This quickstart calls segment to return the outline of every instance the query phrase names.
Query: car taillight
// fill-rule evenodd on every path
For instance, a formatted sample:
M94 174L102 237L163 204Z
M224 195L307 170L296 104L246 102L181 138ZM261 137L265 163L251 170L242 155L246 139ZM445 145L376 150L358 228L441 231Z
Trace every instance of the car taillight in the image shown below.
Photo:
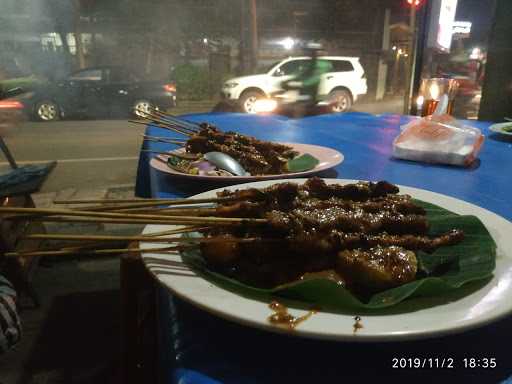
M24 107L24 105L20 102L16 100L0 100L0 109L23 109Z
M176 86L173 84L166 84L162 87L168 92L176 92Z

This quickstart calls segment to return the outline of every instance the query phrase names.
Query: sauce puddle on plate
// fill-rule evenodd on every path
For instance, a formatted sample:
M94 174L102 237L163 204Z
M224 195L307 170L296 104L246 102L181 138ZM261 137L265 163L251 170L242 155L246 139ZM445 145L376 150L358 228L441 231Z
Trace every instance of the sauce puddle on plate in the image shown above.
M272 301L269 305L269 307L274 313L269 316L268 319L269 322L278 326L284 327L292 330L310 317L318 311L313 309L309 311L309 312L302 316L296 317L292 315L288 312L288 308L282 304L276 301Z

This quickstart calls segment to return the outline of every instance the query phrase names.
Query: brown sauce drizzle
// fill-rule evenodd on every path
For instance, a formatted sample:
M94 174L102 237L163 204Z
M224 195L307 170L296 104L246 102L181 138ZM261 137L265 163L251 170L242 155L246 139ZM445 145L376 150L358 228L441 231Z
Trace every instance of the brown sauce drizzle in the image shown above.
M311 310L306 314L302 316L296 317L292 315L288 312L288 308L282 304L276 301L272 301L269 305L269 307L274 313L269 316L268 319L269 322L276 325L293 330L293 329L316 313L318 310Z
M361 317L359 316L355 316L357 317L354 317L355 322L353 326L353 333L356 334L359 329L363 328L363 325L361 323Z
M338 285L341 286L347 286L346 279L345 279L334 270L330 269L327 269L329 270L325 270L316 272L307 272L300 277L299 280L303 281L305 280L317 278L321 278L333 281L334 282Z

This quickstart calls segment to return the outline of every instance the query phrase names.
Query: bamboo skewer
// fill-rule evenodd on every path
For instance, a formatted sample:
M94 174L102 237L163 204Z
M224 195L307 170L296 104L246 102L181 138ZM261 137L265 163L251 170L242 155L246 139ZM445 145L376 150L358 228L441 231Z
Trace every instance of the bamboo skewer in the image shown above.
M186 126L191 127L190 129L196 131L194 132L199 132L200 128L200 124L184 119L177 118L177 117L171 114L166 113L156 109L152 108L153 113L154 113L162 117L169 119L178 123L188 125Z
M140 242L166 243L181 242L190 242L196 239L181 237L161 237L133 236L123 236L101 235L79 235L57 234L32 234L22 237L25 239L52 240L82 241L122 241L131 242L135 241ZM199 240L202 238L196 238Z
M174 152L170 152L151 150L144 150L144 149L140 151L143 152L148 153L152 153L164 155L171 157L172 156L180 158L187 160L197 160L201 157L200 156L192 154Z
M189 136L194 135L198 133L200 128L198 124L194 124L190 122L185 120L179 119L171 115L167 115L157 112L153 109L153 113L143 112L146 115L141 117L156 123L163 125L166 127L180 130L183 134Z
M161 208L136 208L128 209L114 210L115 212L132 213L150 214L156 211L160 215L185 216L189 215L198 216L215 216L216 212L217 212L216 208L198 208L192 207L179 209L175 208L169 208L167 207Z
M184 242L186 243L203 242L207 243L212 242L226 242L225 238L214 237L210 238L203 238L199 237L195 238L179 237L159 237L137 236L123 236L101 235L79 235L57 234L32 234L23 237L25 239L52 240L85 241L126 241L133 242L131 241L158 243L179 243ZM263 239L257 238L234 238L229 240L231 242L243 243L248 242L260 241Z
M197 227L194 226L190 227L184 227L179 229L163 231L150 233L145 235L145 236L150 237L156 237L160 236L177 234L190 232L194 232L208 229L208 227Z
M163 137L151 136L142 134L143 139L149 141L166 143L171 144L183 146L186 144L186 141L177 140Z
M149 124L153 124L161 128L173 131L182 135L190 136L190 134L186 134L186 133L182 131L172 127L168 125L163 125L165 124L155 122L151 120L147 119L147 121L142 123L140 122L135 122L131 120L128 121L133 123L140 124L145 124L145 125Z
M183 142L177 142L170 140L159 140L150 138L146 138L143 140L154 142L158 142L168 144L177 145L181 147L182 147L186 144Z
M180 130L173 129L174 125L170 125L158 122L144 118L146 120L142 121L132 120L128 120L129 124L130 123L147 126L149 124L154 125L160 128L171 130L181 135L185 135L189 136L189 134L184 132Z
M83 204L106 203L151 203L155 205L172 205L195 204L206 203L223 202L227 202L236 200L240 200L240 198L232 197L214 197L210 198L205 198L189 199L185 198L177 199L163 199L159 198L147 199L140 198L132 199L91 199L69 200L54 200L53 203L56 204Z
M172 140L182 142L184 143L187 142L187 139L179 138L174 138L162 136L155 136L144 134L141 135L144 137L153 139L164 140Z
M37 214L44 215L82 216L105 218L129 219L155 221L166 221L170 224L174 223L179 224L193 223L200 224L231 224L235 223L254 224L262 224L267 223L267 219L241 218L207 217L153 215L104 212L86 211L78 211L62 209L21 208L15 207L0 207L0 214L5 213Z
M88 211L116 211L129 210L140 209L144 208L145 209L156 208L160 207L162 209L171 209L168 203L156 201L157 202L144 202L131 204L121 205L97 205L80 208L82 209L74 208L70 208L73 210L82 210L84 209ZM184 205L187 203L179 203L175 205ZM194 206L193 208L198 208Z
M153 119L162 123L172 125L181 129L186 130L194 134L199 133L199 126L195 124L188 122L188 121L177 118L172 115L163 113L152 108L152 113L144 112L142 113L149 115Z
M191 206L192 207L178 209L170 207L166 205L161 207L159 203L152 203L146 204L142 203L140 204L130 204L125 206L121 205L103 205L78 208L70 208L70 212L77 211L83 211L84 208L89 212L94 212L98 211L105 212L130 213L139 213L150 214L154 212L161 212L165 214L170 213L170 214L175 213L176 216L181 216L189 214L195 214L195 212L203 216L208 213L215 214L215 208L199 208ZM20 219L29 220L34 219L39 217L39 215L29 214L18 214L20 215L6 216L2 218L7 220L11 219L22 220ZM48 217L53 215L47 214Z
M168 127L161 124L150 121L144 120L145 121L129 120L127 121L130 123L147 126L149 124L155 125L161 128L166 128Z
M113 249L91 250L81 250L65 249L57 251L39 251L17 252L13 252L5 253L5 257L25 257L48 256L55 256L78 255L82 254L93 255L98 255L141 252L152 252L154 253L179 251L191 247L177 246L167 246L169 247L149 248L127 248Z
M173 130L181 134L186 136L190 136L196 133L198 132L196 130L192 130L189 128L183 127L182 125L178 125L170 121L166 121L159 118L159 117L147 112L141 112L146 116L141 116L145 119L154 123L156 123L160 124L165 128Z
M37 217L31 218L32 221L43 222L58 222L81 223L113 224L127 224L131 225L135 224L148 225L160 225L164 226L175 225L186 225L195 224L200 225L205 223L197 223L188 221L188 222L177 223L166 220L148 220L126 219L98 218L76 217L45 216ZM228 225L227 223L222 225Z

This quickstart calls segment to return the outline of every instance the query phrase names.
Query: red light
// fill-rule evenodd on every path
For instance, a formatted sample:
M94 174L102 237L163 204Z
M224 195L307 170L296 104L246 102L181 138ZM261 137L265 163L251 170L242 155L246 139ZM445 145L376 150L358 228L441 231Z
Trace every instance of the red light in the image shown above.
M412 6L419 6L419 5L421 2L421 0L407 0L407 3Z
M25 107L24 106L21 102L14 100L0 100L0 109L22 109Z
M167 84L162 87L168 92L176 92L176 86L173 84Z

